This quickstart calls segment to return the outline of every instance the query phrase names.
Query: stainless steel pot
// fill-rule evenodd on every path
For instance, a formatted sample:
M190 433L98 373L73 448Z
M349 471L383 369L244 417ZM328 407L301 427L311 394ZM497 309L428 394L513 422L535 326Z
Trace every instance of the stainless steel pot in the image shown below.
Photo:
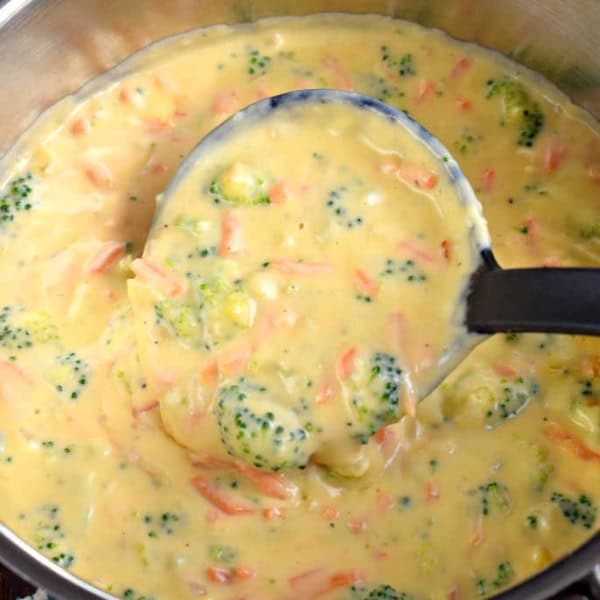
M7 0L0 0L0 78L2 85L0 108L0 155L6 152L18 134L26 128L41 110L62 96L75 90L92 77L108 69L134 51L162 37L205 25L247 21L266 16L307 14L326 11L384 14L443 29L453 36L493 48L546 75L575 101L600 118L600 0ZM45 559L0 524L0 561L31 582L44 588L58 598L82 600L114 597L97 590ZM599 532L591 540L544 571L497 597L503 600L522 599L533 600L547 598L577 579L587 576L600 594L600 566L600 536Z

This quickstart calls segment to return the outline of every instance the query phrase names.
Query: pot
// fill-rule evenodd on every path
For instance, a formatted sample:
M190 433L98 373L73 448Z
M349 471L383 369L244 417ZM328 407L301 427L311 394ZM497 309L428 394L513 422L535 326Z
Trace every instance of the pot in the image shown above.
M600 55L597 51L600 11L598 0L502 0L327 0L169 0L8 0L0 1L0 75L2 79L2 101L0 105L0 156L7 151L20 132L29 126L39 112L63 96L76 90L90 78L108 69L135 51L163 37L201 26L249 21L266 16L307 14L321 12L379 13L442 29L454 37L492 48L545 75L576 102L600 119ZM98 590L42 557L0 523L0 561L29 581L61 599L115 599L110 594ZM593 596L600 598L600 562L600 532L587 543L538 574L496 597L503 600L525 598L532 600L547 598L582 577L588 577Z

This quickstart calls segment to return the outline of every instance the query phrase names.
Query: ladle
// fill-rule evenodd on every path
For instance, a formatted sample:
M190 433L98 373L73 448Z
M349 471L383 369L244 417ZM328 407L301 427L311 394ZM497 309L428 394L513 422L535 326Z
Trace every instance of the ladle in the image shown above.
M261 100L236 113L202 139L181 165L164 194L159 204L149 239L159 234L162 210L189 173L222 144L230 141L247 127L261 124L278 111L311 103L348 105L356 108L358 117L361 111L369 111L387 120L390 127L400 128L418 140L435 159L441 172L445 171L456 193L471 215L470 225L466 225L464 235L468 237L476 260L469 280L463 291L466 300L465 325L468 333L478 334L467 345L460 339L440 361L438 372L417 392L421 399L438 385L467 355L476 343L497 332L537 332L571 334L600 335L600 269L586 268L536 268L502 269L495 259L481 205L458 164L441 142L421 125L405 113L367 96L341 91L318 89L289 92Z

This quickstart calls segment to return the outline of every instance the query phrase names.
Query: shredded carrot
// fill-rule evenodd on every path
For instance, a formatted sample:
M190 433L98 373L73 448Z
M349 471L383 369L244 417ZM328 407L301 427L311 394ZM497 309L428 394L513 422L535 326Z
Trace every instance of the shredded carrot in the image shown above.
M341 588L347 587L353 584L360 583L363 579L361 573L354 569L343 570L329 573L323 568L316 568L304 572L289 579L289 583L295 594L294 598L302 598L302 600L312 600L323 596Z
M159 407L159 401L152 401L150 403L136 407L132 407L132 414L136 417L144 413L149 412Z
M308 276L313 275L325 275L332 272L332 267L329 263L309 262L305 262L283 259L277 259L272 261L271 262L271 266L276 270L287 275L304 275Z
M262 471L242 461L233 459L210 456L201 457L193 456L191 459L193 464L202 468L214 470L233 470L238 472L246 477L262 492L266 495L274 498L283 500L288 499L296 495L298 491L298 487L292 482L287 479L284 473L279 473Z
M436 260L434 251L430 247L430 246L421 240L406 238L398 242L397 246L399 250L406 254L412 259L416 261L421 261L429 263L433 263Z
M359 582L362 581L362 575L354 569L344 571L340 571L332 575L329 582L330 584L328 589L323 591L321 595L340 588L346 587Z
M337 363L337 372L339 377L343 380L348 379L352 373L353 368L354 364L354 360L357 352L357 348L353 346L354 347L350 347L343 352Z
M232 499L225 495L219 490L203 475L197 475L192 478L192 483L196 490L211 504L226 514L233 516L251 514L254 512L252 508L238 501Z
M440 493L438 488L433 481L427 481L425 485L424 495L425 501L430 502L439 499Z
M229 256L239 254L244 250L242 225L240 216L238 212L231 209L223 210L221 224L221 239L219 249L220 256Z
M251 359L253 351L251 347L244 345L234 348L229 348L219 352L218 361L218 372L228 376L235 375L241 373Z
M231 573L228 569L221 567L212 565L207 568L207 575L209 580L215 583L226 584L232 583L233 578Z
M74 135L83 135L87 133L90 128L90 124L88 119L82 118L83 119L78 119L73 122L70 128L70 132Z
M554 136L550 138L545 148L543 160L544 162L544 168L547 173L553 173L558 169L561 163L567 155L567 147L563 144Z
M348 527L351 532L356 535L366 530L368 525L366 517L353 517L348 523Z
M103 190L107 190L111 188L113 184L113 178L112 173L108 167L102 163L96 161L96 163L89 165L85 168L85 174L88 180L97 188Z
M256 572L248 567L240 566L236 566L234 569L234 573L235 577L244 580L250 580L256 577Z
M353 88L350 76L348 72L338 57L328 56L325 60L325 65L333 72L333 83L335 88L347 91L351 91Z
M356 269L354 273L354 281L356 286L360 292L366 295L371 297L376 296L379 291L379 285L374 278L369 275L360 269Z
M556 422L549 422L543 428L543 432L546 437L557 442L577 456L585 461L600 460L600 452L595 451L588 447L578 438L574 435L566 431Z
M482 192L489 192L493 189L496 177L496 172L493 168L485 169L481 175L481 181L480 188Z
M406 183L419 189L423 189L430 190L436 187L438 180L437 174L425 168L414 165L401 165L396 172L397 177Z
M265 520L273 520L283 518L283 511L281 507L269 507L262 510L262 515Z
M107 242L88 264L87 271L92 274L101 274L105 273L111 269L125 253L125 242Z
M456 101L456 105L458 109L462 111L466 111L470 110L472 106L472 102L468 99L464 98L457 98Z
M176 297L182 294L184 290L182 285L176 277L171 273L158 266L147 259L143 258L138 258L131 263L131 268L135 275L141 280L156 288L165 295L169 297Z
M200 371L200 382L205 385L214 384L218 381L219 370L217 360L212 360L207 364L202 367Z
M150 168L150 173L155 174L162 174L167 172L168 170L168 166L164 163L154 163Z
M498 375L502 377L508 378L512 378L516 376L518 372L515 368L510 365L506 363L499 362L495 362L492 367L494 372Z
M442 252L443 256L446 260L450 260L451 259L452 251L452 245L450 241L448 240L443 240L441 243Z
M334 387L332 381L330 377L326 377L322 383L316 396L315 401L317 405L324 404L333 397L334 393Z
M395 496L389 492L382 490L377 493L376 502L377 506L380 511L385 511L390 509L395 506Z
M323 509L323 514L328 521L335 521L339 517L340 513L339 509L335 506L333 505L326 505Z
M467 57L463 57L458 60L453 66L450 71L450 77L454 78L458 77L463 74L468 70L472 63L471 59Z
M262 471L249 465L243 464L238 464L238 469L266 495L274 498L286 500L293 497L298 493L298 489L297 485L287 479L284 473L278 472L278 473Z
M422 79L419 84L419 86L416 98L416 103L419 104L424 100L432 93L436 90L436 84L431 80L426 79Z
M281 181L273 185L270 189L268 193L268 197L270 202L275 205L279 205L283 204L287 202L290 196L289 186L285 182Z

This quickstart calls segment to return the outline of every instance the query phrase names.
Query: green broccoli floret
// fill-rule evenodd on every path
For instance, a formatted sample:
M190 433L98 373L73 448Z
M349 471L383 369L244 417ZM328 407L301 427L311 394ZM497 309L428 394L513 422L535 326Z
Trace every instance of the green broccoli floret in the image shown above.
M0 310L0 346L10 350L21 350L30 348L36 343L44 343L58 339L57 327L52 323L48 314L40 311L27 311L18 307L3 306Z
M492 481L478 487L481 501L481 512L483 516L489 516L494 508L507 512L511 508L510 499L507 487L503 484L496 481Z
M550 501L559 507L564 517L571 523L575 525L579 525L587 529L591 529L595 521L597 513L597 509L588 496L581 494L574 500L563 494L555 491L550 497Z
M386 584L382 584L371 588L367 588L363 586L352 585L350 589L353 598L357 600L414 600L414 596L408 594L397 590L391 586Z
M44 505L38 509L37 513L33 515L36 519L35 527L32 541L37 550L48 556L51 560L59 566L65 568L69 568L75 560L74 555L66 551L64 542L65 536L59 517L60 513L59 507L55 505Z
M522 83L506 76L487 81L486 99L490 99L497 96L501 98L503 115L501 123L515 125L519 131L517 145L531 147L544 124L544 116L538 104L531 99Z
M416 75L416 69L413 55L410 52L399 56L393 56L388 46L383 44L380 48L380 56L383 63L391 69L395 70L401 77Z
M476 586L479 596L485 596L492 593L496 590L503 588L513 580L515 576L515 574L511 564L509 561L504 561L498 564L494 578L491 582L484 578L477 579Z
M365 382L358 379L359 389L352 399L352 403L356 410L360 431L354 431L354 435L362 444L366 444L371 436L375 434L381 427L397 421L400 415L400 385L402 372L393 356L382 352L375 352L370 359L368 375Z
M271 61L271 57L267 55L260 53L258 49L253 49L248 52L248 64L247 71L249 75L261 75L265 73L270 65Z
M237 162L230 166L218 176L212 179L208 187L208 191L214 203L217 204L227 203L241 206L262 205L268 205L270 202L267 191L267 185L265 179L257 174L247 165Z
M485 412L485 424L489 427L495 427L504 421L512 418L517 415L525 408L531 397L535 395L540 391L537 383L533 381L526 381L520 377L511 381L509 380L503 382L499 393L494 397L492 406Z
M223 388L219 391L216 412L222 441L229 454L252 464L256 467L276 471L285 468L305 468L313 451L311 435L308 430L301 425L298 415L292 410L281 406L265 386L240 378L237 383Z
M89 363L74 352L71 352L57 357L54 365L48 373L48 377L55 387L56 391L72 400L78 399L89 381L90 375Z
M0 194L0 223L8 223L14 221L17 212L28 211L32 208L30 197L32 190L31 186L33 178L32 173L27 174L14 179L9 183L4 192Z
M200 326L200 320L199 316L191 305L182 303L174 300L163 300L154 305L155 313L155 320L156 324L164 326L173 337L188 339L192 338L198 330Z
M153 600L153 597L137 593L133 588L125 588L121 596L125 600Z

